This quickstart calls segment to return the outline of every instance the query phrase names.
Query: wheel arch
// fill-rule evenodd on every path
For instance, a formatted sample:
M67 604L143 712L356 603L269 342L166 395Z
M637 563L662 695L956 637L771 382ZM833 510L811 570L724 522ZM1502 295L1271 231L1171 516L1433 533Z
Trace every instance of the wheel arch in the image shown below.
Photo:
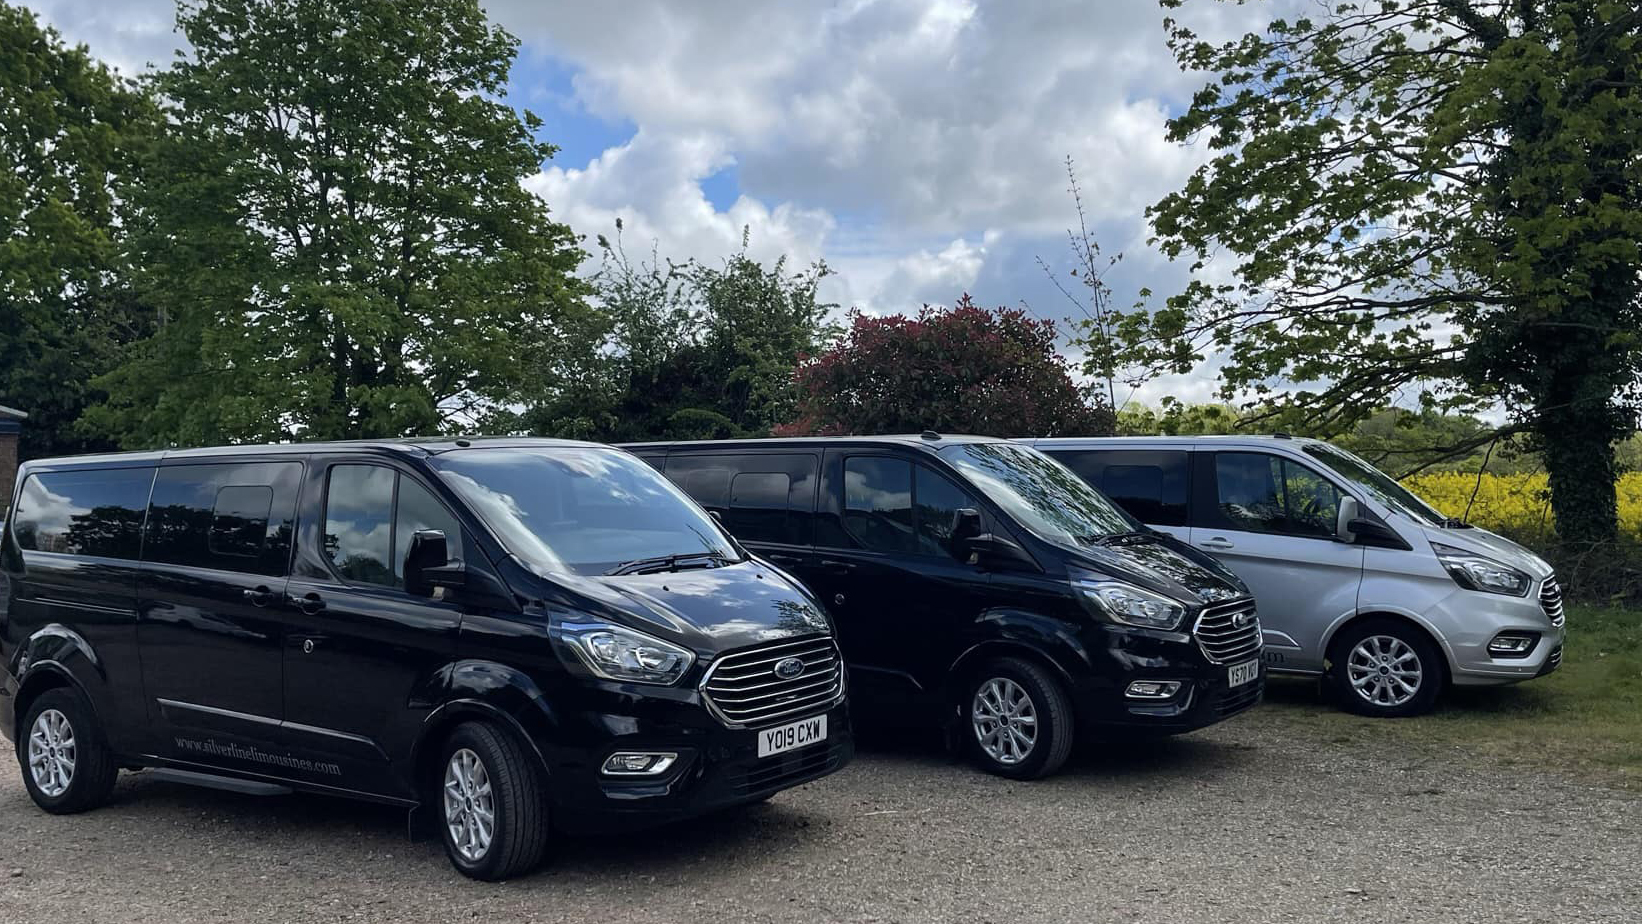
M451 684L447 698L423 719L411 748L410 769L416 794L422 798L437 770L440 747L453 729L466 721L487 721L501 728L520 742L546 780L551 778L552 770L542 747L557 725L544 705L546 698L525 672L494 663L468 661L451 667Z
M1426 621L1413 614L1380 608L1376 608L1358 613L1337 622L1326 635L1323 646L1325 675L1333 672L1337 642L1348 629L1372 620L1385 620L1402 624L1425 637L1441 655L1440 663L1443 673L1442 681L1445 685L1451 682L1454 672L1453 656L1445 639L1435 628Z

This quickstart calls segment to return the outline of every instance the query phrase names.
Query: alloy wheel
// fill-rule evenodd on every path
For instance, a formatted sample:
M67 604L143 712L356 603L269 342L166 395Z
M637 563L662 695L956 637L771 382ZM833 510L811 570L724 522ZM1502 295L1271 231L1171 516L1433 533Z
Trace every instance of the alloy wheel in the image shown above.
M444 811L446 823L455 850L467 862L479 862L489 850L495 830L495 799L487 771L479 756L471 749L461 748L451 754L444 775Z
M1353 689L1367 702L1378 707L1398 707L1410 701L1419 691L1423 678L1422 664L1416 651L1402 639L1387 635L1374 635L1363 639L1350 651L1346 666L1348 679Z
M77 745L73 729L64 713L55 709L44 709L37 717L31 729L28 747L28 764L34 783L40 792L50 798L59 797L68 790L72 782L77 756Z
M1009 678L995 677L981 684L974 697L971 709L972 725L979 744L989 757L1001 764L1010 765L1018 764L1030 754L1038 738L1037 711L1031 698L1021 686Z

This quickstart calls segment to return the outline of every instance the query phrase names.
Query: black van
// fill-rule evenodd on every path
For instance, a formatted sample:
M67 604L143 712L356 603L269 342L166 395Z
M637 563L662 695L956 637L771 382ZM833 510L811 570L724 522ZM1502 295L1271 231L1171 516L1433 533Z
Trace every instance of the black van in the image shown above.
M831 612L852 678L856 718L915 710L934 723L956 722L972 754L988 771L1023 779L1049 775L1066 760L1077 725L1101 731L1148 734L1184 732L1212 724L1255 705L1262 695L1261 636L1253 601L1240 581L1209 557L1138 523L1060 464L1031 448L997 439L923 435L648 444L629 446L716 515L749 548L807 585Z
M839 769L853 753L842 669L827 618L803 588L750 556L706 513L637 458L610 447L551 440L453 440L240 447L36 461L23 465L0 548L9 587L0 616L0 729L15 742L27 791L49 813L85 811L108 798L119 768L153 767L168 775L231 788L296 789L431 808L453 863L467 875L496 880L529 869L542 856L550 830L601 830L673 820L756 800Z

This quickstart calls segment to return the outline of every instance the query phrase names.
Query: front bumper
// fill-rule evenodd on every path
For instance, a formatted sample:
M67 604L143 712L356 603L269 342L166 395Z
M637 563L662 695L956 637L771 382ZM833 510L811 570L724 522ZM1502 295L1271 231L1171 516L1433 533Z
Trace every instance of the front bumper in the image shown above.
M1460 686L1482 686L1514 683L1549 674L1560 666L1566 634L1566 619L1554 623L1533 595L1523 598L1459 590L1424 615L1441 635L1451 670L1453 684ZM1521 657L1499 657L1488 650L1488 644L1502 632L1534 634L1536 640L1532 649Z
M1082 723L1098 733L1103 730L1162 735L1180 734L1207 727L1239 714L1257 705L1262 699L1267 670L1259 662L1256 679L1231 686L1231 666L1260 661L1260 650L1227 664L1210 662L1190 635L1100 625L1100 646L1089 651L1095 662L1092 675L1075 685L1074 696ZM1178 681L1182 687L1171 699L1161 701L1135 700L1124 695L1130 683L1143 680Z
M842 768L854 755L854 742L846 702L810 714L827 716L827 736L825 741L761 759L757 755L759 728L731 729L715 721L700 705L680 706L673 710L645 709L643 715L602 713L582 717L599 726L624 730L572 755L560 749L550 763L550 783L557 827L572 832L607 832L665 824L761 800L782 790L824 777ZM607 756L617 751L669 751L679 754L676 764L657 778L609 777L599 772Z

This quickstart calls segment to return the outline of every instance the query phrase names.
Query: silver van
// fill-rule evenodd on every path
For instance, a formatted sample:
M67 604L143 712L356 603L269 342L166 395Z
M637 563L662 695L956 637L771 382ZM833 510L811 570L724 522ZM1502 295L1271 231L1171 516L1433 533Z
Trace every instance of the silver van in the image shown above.
M1548 563L1513 541L1447 517L1365 461L1323 441L1279 436L1068 438L1022 440L1058 459L1145 524L1215 555L1247 584L1255 596L1264 632L1265 658L1271 672L1324 676L1345 707L1368 716L1406 716L1428 711L1447 685L1496 685L1544 676L1561 665L1565 621L1560 590Z

